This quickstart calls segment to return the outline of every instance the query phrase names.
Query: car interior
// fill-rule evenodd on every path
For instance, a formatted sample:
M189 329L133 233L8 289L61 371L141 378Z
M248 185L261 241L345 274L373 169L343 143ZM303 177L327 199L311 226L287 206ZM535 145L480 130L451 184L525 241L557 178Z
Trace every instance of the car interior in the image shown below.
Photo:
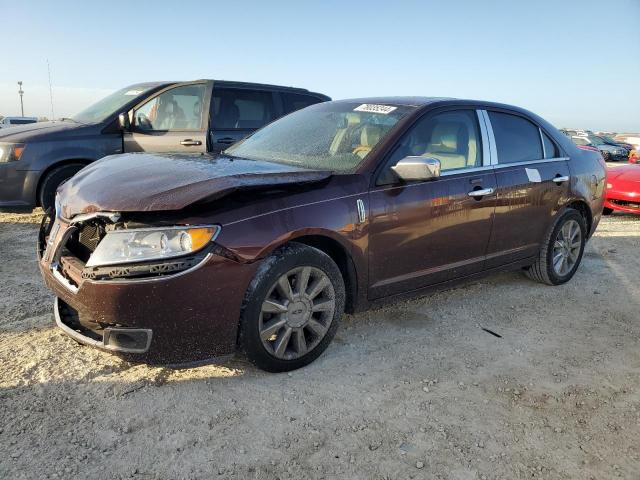
M446 171L477 167L482 166L482 158L479 148L478 131L474 111L465 111L463 112L449 112L420 120L400 142L387 164L388 168L381 175L378 184L386 184L398 182L397 175L389 168L408 156L422 156L438 159L441 164L441 171Z

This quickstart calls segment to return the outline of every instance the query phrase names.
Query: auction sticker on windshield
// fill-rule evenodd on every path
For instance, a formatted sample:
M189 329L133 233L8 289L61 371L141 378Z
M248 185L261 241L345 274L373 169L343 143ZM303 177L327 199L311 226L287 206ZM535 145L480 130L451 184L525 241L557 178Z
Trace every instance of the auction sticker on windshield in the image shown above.
M123 95L128 96L136 96L142 93L143 93L144 90L129 90Z
M363 112L384 114L385 115L390 113L397 109L397 107L385 105L369 104L363 104L353 109L354 111Z

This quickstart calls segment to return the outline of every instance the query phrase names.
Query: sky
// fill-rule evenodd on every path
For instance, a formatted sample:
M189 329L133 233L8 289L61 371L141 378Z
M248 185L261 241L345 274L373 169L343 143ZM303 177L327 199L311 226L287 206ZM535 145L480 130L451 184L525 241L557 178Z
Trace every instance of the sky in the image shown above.
M51 69L54 117L69 116L120 87L143 81L209 78L291 85L324 93L335 99L385 95L421 95L479 99L509 103L530 109L558 126L611 131L640 131L640 0L564 0L509 1L495 0L389 1L325 0L321 2L301 1L120 1L100 2L0 0L4 51L0 63L0 115L20 115L17 80L23 80L25 116L51 116L47 62Z

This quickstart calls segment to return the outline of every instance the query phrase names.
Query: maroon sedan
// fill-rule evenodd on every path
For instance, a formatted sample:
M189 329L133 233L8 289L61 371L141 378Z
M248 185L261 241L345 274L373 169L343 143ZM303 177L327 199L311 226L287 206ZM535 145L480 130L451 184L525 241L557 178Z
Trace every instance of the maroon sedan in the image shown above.
M109 157L89 165L61 187L57 196L55 217L43 221L40 238L40 265L45 281L55 295L56 324L76 340L134 359L157 363L182 363L219 357L241 349L259 367L273 372L298 368L316 359L332 340L344 311L355 312L377 303L417 294L496 271L523 268L531 278L554 286L567 282L578 268L586 242L600 221L604 198L605 170L599 153L581 150L542 118L516 107L484 102L429 98L379 98L321 103L279 119L218 156L128 154Z
M628 165L613 167L609 168L607 172L607 185L606 196L603 214L608 215L616 211L628 213L640 214L640 164L628 164Z

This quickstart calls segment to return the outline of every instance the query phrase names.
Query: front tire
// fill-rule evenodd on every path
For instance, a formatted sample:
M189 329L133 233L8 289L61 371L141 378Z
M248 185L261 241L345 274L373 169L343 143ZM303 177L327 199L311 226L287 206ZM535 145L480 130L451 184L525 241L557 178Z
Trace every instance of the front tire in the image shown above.
M605 216L611 215L613 213L613 209L605 207L604 206L602 214Z
M38 196L39 205L46 211L50 208L54 208L55 196L56 191L59 185L74 175L86 165L79 163L73 163L57 167L48 172L41 183Z
M536 262L526 270L527 276L536 281L550 285L559 285L567 282L573 277L581 261L586 243L586 225L584 217L577 210L569 208L558 218L543 242Z
M265 259L248 288L241 312L239 341L249 360L261 369L271 372L290 371L304 366L315 360L328 346L335 334L345 306L345 286L340 270L330 257L318 249L298 243L289 243Z

